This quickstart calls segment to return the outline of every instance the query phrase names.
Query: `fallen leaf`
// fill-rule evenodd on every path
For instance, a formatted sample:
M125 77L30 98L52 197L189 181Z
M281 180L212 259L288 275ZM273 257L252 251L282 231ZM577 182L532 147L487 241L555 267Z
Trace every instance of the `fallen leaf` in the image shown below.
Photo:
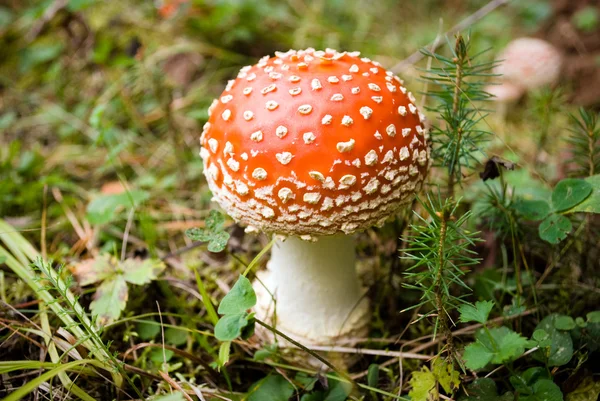
M116 260L108 254L102 254L92 258L71 265L71 271L74 275L77 281L82 287L96 282L104 280L115 274Z

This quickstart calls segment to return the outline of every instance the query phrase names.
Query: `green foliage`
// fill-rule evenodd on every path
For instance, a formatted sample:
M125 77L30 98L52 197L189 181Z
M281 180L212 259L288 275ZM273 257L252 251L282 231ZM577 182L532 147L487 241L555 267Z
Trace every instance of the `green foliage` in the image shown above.
M329 389L325 391L313 391L302 396L300 400L303 401L346 401L352 390L352 384L338 380L333 379L328 382ZM313 378L304 389L307 391L311 391L315 381ZM297 375L295 380L299 380L299 375Z
M427 367L423 367L420 371L413 371L412 376L409 383L412 389L409 393L411 400L420 401L427 401L429 398L430 392L434 390L436 382L435 377L431 371Z
M521 198L514 202L514 208L524 219L529 220L541 220L550 214L551 210L550 206L547 201L541 200L529 200Z
M537 381L530 387L529 391L522 391L519 400L530 401L563 401L563 395L560 389L551 379L547 379Z
M229 362L231 349L231 342L229 341L224 341L226 342L222 342L219 348L218 358L217 363L218 361L218 366L223 366L227 363Z
M421 371L414 371L411 378L410 383L412 388L409 394L411 400L418 401L425 401L433 399L438 399L438 390L436 384L439 384L447 394L451 394L460 386L459 372L454 369L453 364L442 358L435 358L432 363L432 369L430 370L426 367L422 367Z
M594 312L590 312L586 315L588 322L593 323L600 323L600 311L592 311Z
M237 282L234 285L229 293L224 297L219 306L218 313L222 315L215 327L215 337L221 341L231 341L238 337L248 338L253 333L254 325L253 314L249 313L248 309L252 308L256 303L256 295L250 281L245 276L240 275Z
M589 197L588 197L582 202L568 210L569 213L575 213L579 212L600 214L600 174L597 174L586 178L585 181L591 185L592 191Z
M561 212L570 209L584 201L592 192L592 185L585 181L580 179L564 179L556 185L552 194L552 204L555 212Z
M109 195L101 195L94 198L87 206L87 220L93 224L105 224L114 220L116 212L121 208L130 207L136 207L140 204L149 199L150 196L148 192L141 190L132 190L124 193Z
M96 316L100 325L111 322L118 318L126 305L128 297L128 283L136 285L144 285L155 279L166 267L162 261L155 259L144 259L130 258L120 261L108 254L101 254L98 256L78 263L73 266L73 272L80 285L84 286L99 282L101 282L96 290L93 301L90 306L92 314Z
M559 387L554 383L549 375L547 370L539 367L534 367L528 369L521 374L511 376L510 381L516 391L519 400L523 399L529 401L563 401L563 396Z
M237 281L229 292L225 296L219 305L218 312L220 314L235 314L244 312L252 307L256 304L257 299L251 283L246 277L240 275Z
M511 4L516 10L522 19L524 24L529 31L534 31L539 29L540 25L552 15L552 5L543 0L529 0L525 2L516 2Z
M219 320L215 327L215 337L221 341L231 341L241 336L243 331L251 322L250 314L245 312L236 314L222 316Z
M370 387L372 387L376 388L378 385L380 375L379 374L380 372L379 365L375 364L371 364L368 368L367 382Z
M208 242L208 250L212 252L220 252L224 250L230 237L229 233L225 231L223 226L225 219L223 215L212 209L205 221L205 228L194 228L186 230L186 236L195 241Z
M586 377L579 385L575 390L566 395L566 401L597 401L600 394L600 381L596 381L591 377Z
M253 355L253 360L258 361L263 361L268 358L270 358L277 355L277 352L278 348L277 344L266 344L263 348L255 352L254 357Z
M151 401L184 401L184 397L183 396L180 392L176 392L168 395L162 396L156 398L152 398Z
M563 329L567 316L562 316L553 314L546 317L536 326L536 330L543 330L549 336L549 343L542 343L540 349L532 355L535 359L545 363L549 366L562 366L568 363L573 356L573 343L570 335L567 329Z
M542 220L538 228L540 238L552 244L557 244L566 238L572 230L572 224L570 219L564 215L577 212L600 213L600 178L598 174L584 179L565 179L557 183L548 201L537 200L518 199L503 206L505 210L511 210L513 220L517 215L532 221Z
M582 31L587 32L592 32L597 29L600 22L600 14L597 8L591 5L580 9L572 15L572 21L576 28Z
M30 149L23 148L26 143L19 140L13 140L6 144L2 143L0 147L0 216L35 216L39 213L45 186L69 187L70 185L61 172L55 170L46 172L49 164L38 148ZM3 141L1 134L4 128L0 127L0 141ZM4 113L3 118L9 118Z
M166 349L160 348L153 348L150 352L150 360L155 364L159 366L170 361L174 355L174 351Z
M67 9L72 12L75 12L80 11L94 4L94 0L69 0L67 4Z
M511 392L507 392L501 395L498 395L496 384L491 378L479 378L474 380L471 384L467 386L466 393L462 395L458 399L458 401L513 401L514 396Z
M187 343L188 335L188 331L178 329L173 327L170 327L165 330L164 334L165 338L165 342L171 345L175 346L179 346L183 345Z
M543 220L539 227L539 234L540 238L552 244L557 244L566 238L572 229L572 223L567 217L556 214L552 214Z
M94 297L94 301L90 304L90 308L92 315L97 317L97 321L100 326L111 322L117 319L126 306L128 295L128 287L123 275L114 275L109 278L103 280L101 284L97 286Z
M432 363L432 371L437 381L442 387L446 393L451 394L459 387L460 383L460 376L459 372L455 370L453 364L441 358L436 358Z
M477 301L474 306L469 304L464 304L459 307L460 319L461 322L466 323L474 321L483 324L487 322L489 314L494 306L494 301Z
M513 360L522 355L527 345L527 339L523 337L518 333L506 327L492 328L488 329L484 327L476 332L475 338L475 342L466 346L463 358L467 367L472 370L478 370L486 367L489 363L496 364L502 364Z
M290 382L280 375L270 375L257 383L250 389L249 394L248 401L288 401L294 392L294 387Z
M573 123L572 135L568 140L574 155L570 162L578 167L573 171L574 175L590 176L584 179L576 178L564 179L557 183L550 196L539 199L532 199L526 194L516 196L522 189L518 186L513 187L508 185L500 171L501 183L496 185L487 185L487 191L484 201L480 203L477 209L477 215L485 220L491 229L503 235L509 235L514 239L520 238L523 234L519 223L521 219L536 221L542 221L538 227L538 233L541 239L552 244L557 244L564 240L572 230L573 226L571 220L565 215L578 212L600 213L600 179L597 174L600 161L600 149L597 145L600 134L596 115L580 108L580 118L570 116Z
M559 330L566 331L573 330L576 326L575 320L569 316L561 315L560 315L555 318L554 325L554 327Z
M209 3L197 1L194 2L203 18L196 18L190 21L192 31L196 35L200 34L207 40L218 46L231 47L241 46L249 48L255 41L264 42L270 44L274 35L278 35L292 16L292 11L286 3L280 3L270 0L258 3L247 0L237 1L216 1Z
M154 323L146 322L138 322L136 325L136 331L140 339L145 340L143 341L148 341L153 339L160 333L161 329L159 324L155 322Z
M57 58L64 51L65 47L62 43L57 43L39 42L33 44L24 50L21 57L19 69L22 73L30 72L34 68L45 64Z

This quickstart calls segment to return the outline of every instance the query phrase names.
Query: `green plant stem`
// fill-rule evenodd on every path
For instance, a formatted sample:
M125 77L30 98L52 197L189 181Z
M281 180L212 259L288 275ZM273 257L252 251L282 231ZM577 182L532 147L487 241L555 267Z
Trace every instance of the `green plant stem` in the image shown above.
M450 198L454 197L455 176L457 167L459 169L460 164L458 162L459 154L462 138L462 129L457 126L456 133L456 138L457 136L455 147L454 154L452 159L453 163L450 167L450 172L448 180L448 186L447 191L449 199ZM456 119L460 103L460 99L462 79L462 64L464 60L461 54L458 56L456 64L456 78L453 97L453 106L452 110L453 118ZM459 170L457 174L461 174Z
M482 326L492 346L494 351L497 352L499 351L498 345L495 340L486 324L483 324Z
M273 245L275 241L275 238L273 238L257 255L251 262L244 271L242 275L245 277L254 267L263 256L270 250Z
M324 358L314 351L309 349L300 343L296 341L290 337L264 322L260 320L255 318L256 323L264 327L292 344L297 347L309 354L321 362L325 365L330 369L341 376L353 383L352 379L344 372L339 371L336 367Z
M196 266L194 264L193 269L195 274L196 282L198 290L202 297L202 301L206 309L208 315L213 325L216 325L219 319L208 293L207 292L202 279L200 275Z
M588 129L588 146L589 168L589 175L590 177L596 174L595 169L594 157L596 146L596 141L594 137L594 127L592 127Z
M440 232L440 237L438 247L438 270L436 274L434 285L435 302L440 330L444 336L450 357L454 357L454 347L452 334L448 324L448 319L444 305L444 301L442 295L442 288L443 274L446 262L445 257L445 246L447 230L447 212L445 208L441 213Z
M538 154L543 151L546 145L550 124L550 111L548 110L549 106L546 104L544 111L542 119L542 124L540 136L538 143ZM537 160L539 164L539 156Z

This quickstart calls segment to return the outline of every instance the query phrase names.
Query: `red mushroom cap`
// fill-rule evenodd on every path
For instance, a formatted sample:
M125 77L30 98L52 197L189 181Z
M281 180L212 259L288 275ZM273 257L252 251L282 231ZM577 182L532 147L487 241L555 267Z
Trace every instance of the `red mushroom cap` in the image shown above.
M334 234L338 232L351 233L382 222L401 206L409 202L421 187L429 166L429 150L423 115L416 109L414 96L403 87L403 81L368 58L359 58L359 53L339 53L333 50L321 51L306 50L277 53L275 57L264 57L255 65L242 68L236 79L230 81L222 95L209 108L209 118L201 138L205 175L216 200L235 219L262 231L301 236Z

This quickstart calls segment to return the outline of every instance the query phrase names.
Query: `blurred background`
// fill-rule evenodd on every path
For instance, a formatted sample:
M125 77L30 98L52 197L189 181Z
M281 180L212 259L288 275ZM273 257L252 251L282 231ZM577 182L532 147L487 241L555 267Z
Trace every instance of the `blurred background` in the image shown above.
M401 1L288 0L284 1L216 0L97 1L91 0L3 0L0 7L0 216L21 217L24 226L40 217L44 184L64 192L62 200L83 208L98 192L108 194L120 192L123 180L142 191L140 196L155 203L148 224L160 221L162 208L172 206L166 213L188 219L207 206L210 195L202 187L198 137L210 104L241 66L255 63L259 57L280 50L309 47L359 51L401 74L415 93L422 88L417 67L425 67L425 60L419 60L418 51L463 20L463 33L472 35L473 53L489 50L484 56L491 60L512 39L524 36L543 38L561 50L566 59L561 77L561 99L567 103L595 107L600 103L600 10L597 0L529 0L525 1L439 0ZM508 124L523 117L518 108L508 113ZM452 33L438 43L454 40ZM518 131L529 130L526 120ZM50 203L50 215L58 205Z

